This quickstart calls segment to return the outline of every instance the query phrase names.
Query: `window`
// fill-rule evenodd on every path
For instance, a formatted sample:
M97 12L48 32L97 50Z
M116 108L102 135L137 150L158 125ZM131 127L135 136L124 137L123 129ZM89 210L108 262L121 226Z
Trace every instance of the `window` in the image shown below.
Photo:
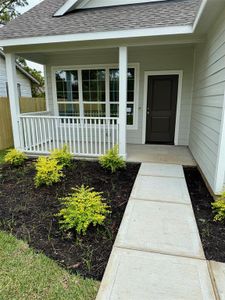
M21 88L21 84L19 83L17 83L17 89L18 97L21 98L22 97ZM9 95L8 82L4 83L6 84L6 90L7 98L9 98Z
M76 71L59 71L61 72L56 72L56 80L57 94L57 98L59 113L60 116L79 116L80 114L79 96L78 81L78 72Z
M106 115L106 82L105 71L104 69L100 69L98 70L83 70L82 73L82 82L83 100L83 104L84 116L91 117L105 117Z
M119 117L119 69L112 67L104 67L104 68L73 70L68 70L56 71L57 102L60 116L75 116L98 117ZM127 126L133 126L135 122L135 101L135 92L136 70L130 67L128 70L127 101Z
M117 117L119 114L119 69L111 69L109 70L110 82L110 113L111 117ZM133 68L129 68L128 71L127 78L128 76L127 93L127 125L133 125L134 123L134 108L135 80L135 69Z
M19 83L17 83L17 87L18 97L21 98L21 84Z

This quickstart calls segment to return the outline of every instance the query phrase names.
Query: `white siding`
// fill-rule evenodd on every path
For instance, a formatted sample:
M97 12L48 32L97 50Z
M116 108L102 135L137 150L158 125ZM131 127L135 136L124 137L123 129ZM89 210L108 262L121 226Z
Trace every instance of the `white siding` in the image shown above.
M217 166L221 125L222 112L224 101L225 77L225 12L223 13L218 21L209 33L206 42L197 46L196 48L194 84L190 138L190 148L196 160L204 174L207 180L214 192Z
M178 141L179 145L188 145L190 124L191 106L192 80L193 74L193 48L187 45L183 46L137 47L128 47L128 60L130 64L135 63L140 63L139 89L138 104L138 130L127 130L127 139L129 143L142 144L142 139L143 115L144 111L143 107L144 97L144 72L147 71L183 70L183 80L180 123L179 137ZM51 66L62 66L83 65L106 64L113 64L118 63L119 54L118 49L93 50L89 50L77 51L73 53L53 56L49 57L47 72L47 76L48 96L50 108L53 109L53 102L51 72Z
M21 96L24 97L32 97L31 88L31 83L29 79L23 74L19 71L17 69L17 84L18 82L21 86ZM7 80L6 67L5 63L5 59L0 55L0 97L6 97L7 95L6 84Z

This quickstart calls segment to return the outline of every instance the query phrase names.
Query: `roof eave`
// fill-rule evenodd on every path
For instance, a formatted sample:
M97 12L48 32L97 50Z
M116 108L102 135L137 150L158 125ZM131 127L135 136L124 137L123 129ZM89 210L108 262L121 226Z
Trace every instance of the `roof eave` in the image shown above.
M19 46L28 45L33 45L54 43L75 42L87 41L106 40L114 39L131 38L145 37L168 36L176 35L193 34L193 25L183 25L181 26L177 26L161 27L141 29L124 30L118 31L93 32L89 33L68 34L62 35L44 36L21 38L10 39L0 40L0 46L3 47Z

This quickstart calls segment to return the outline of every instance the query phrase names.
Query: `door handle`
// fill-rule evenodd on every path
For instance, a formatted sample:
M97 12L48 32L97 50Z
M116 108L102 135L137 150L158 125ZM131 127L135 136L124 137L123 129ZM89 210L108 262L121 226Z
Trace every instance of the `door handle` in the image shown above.
M147 115L151 114L150 113L150 111L148 107L147 109Z

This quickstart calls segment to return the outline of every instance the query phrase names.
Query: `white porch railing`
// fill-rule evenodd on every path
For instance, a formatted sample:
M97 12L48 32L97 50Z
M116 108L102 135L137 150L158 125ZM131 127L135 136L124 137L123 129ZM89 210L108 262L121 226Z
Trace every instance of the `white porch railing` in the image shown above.
M67 145L70 152L75 155L92 157L101 155L114 146L119 143L119 118L83 117L64 117L31 115L25 114L20 116L20 132L22 148L26 153L49 154L54 148L61 148L65 145Z

